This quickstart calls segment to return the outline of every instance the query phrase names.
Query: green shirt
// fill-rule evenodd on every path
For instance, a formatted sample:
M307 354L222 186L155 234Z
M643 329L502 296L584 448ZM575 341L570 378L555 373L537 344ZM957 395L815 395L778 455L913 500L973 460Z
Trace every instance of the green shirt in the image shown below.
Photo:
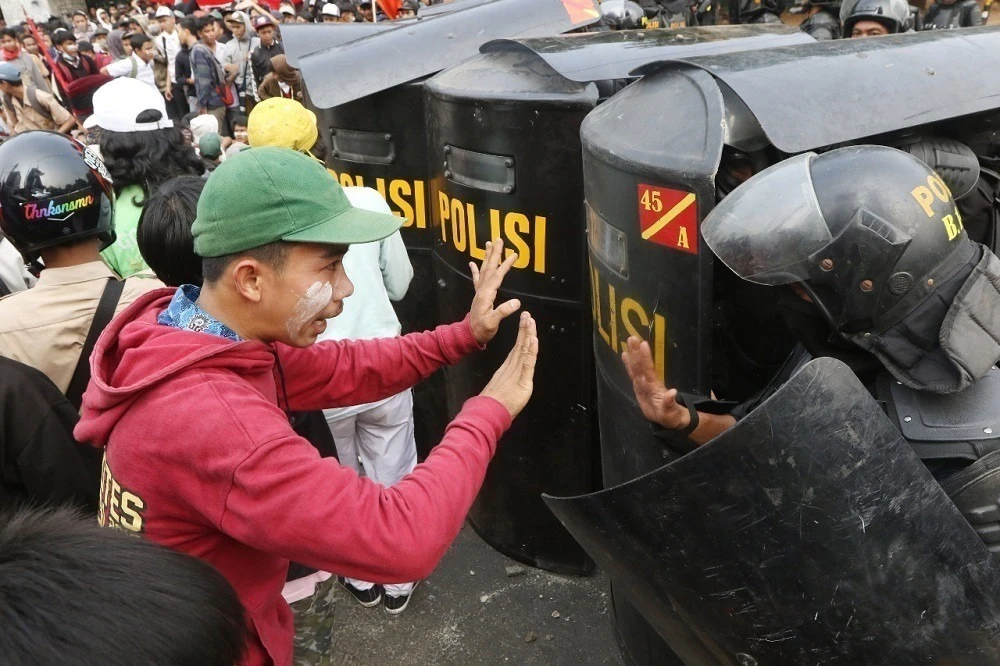
M130 185L124 188L116 200L115 213L115 221L116 241L101 253L105 263L121 277L126 278L141 273L152 274L138 249L136 237L137 227L143 206L136 205L135 200L145 203L145 195L139 185Z

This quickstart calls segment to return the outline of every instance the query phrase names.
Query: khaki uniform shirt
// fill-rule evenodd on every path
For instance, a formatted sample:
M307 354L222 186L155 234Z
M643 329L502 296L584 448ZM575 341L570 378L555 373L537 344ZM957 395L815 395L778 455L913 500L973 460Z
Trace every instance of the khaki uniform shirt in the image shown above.
M68 389L107 280L117 276L102 262L97 261L71 267L44 269L34 288L0 299L0 355L36 368L49 377L64 394ZM119 313L141 295L153 289L164 287L158 280L131 278L126 281L116 312Z
M36 89L37 102L47 108L54 121L49 121L46 117L32 106L26 92L23 101L11 96L15 117L15 125L11 130L16 134L31 130L55 130L72 118L71 114L61 106L52 94Z

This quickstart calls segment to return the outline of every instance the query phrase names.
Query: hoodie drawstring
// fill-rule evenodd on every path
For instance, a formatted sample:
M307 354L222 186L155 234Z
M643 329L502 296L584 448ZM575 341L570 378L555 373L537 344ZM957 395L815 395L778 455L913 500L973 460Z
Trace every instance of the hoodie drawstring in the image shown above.
M283 409L290 423L293 421L289 406L285 376L277 350L272 346L269 348L274 356L276 367L279 377L281 391L284 404Z

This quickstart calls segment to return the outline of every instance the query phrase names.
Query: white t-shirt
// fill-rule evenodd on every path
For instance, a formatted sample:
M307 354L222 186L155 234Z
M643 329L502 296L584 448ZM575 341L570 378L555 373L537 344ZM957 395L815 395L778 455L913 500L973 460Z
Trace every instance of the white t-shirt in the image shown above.
M26 269L22 257L6 238L0 237L0 278L11 292L22 291L34 285L36 280Z
M344 309L340 315L327 321L327 327L317 340L369 339L395 337L400 334L401 326L390 300L401 300L406 293L413 275L413 270L399 231L385 239L370 243L351 245L343 261L345 271L355 286L353 294L344 300ZM344 191L352 206L377 212L392 213L384 198L372 188L346 187ZM328 420L336 420L362 412L384 401L374 403L323 410Z
M135 63L135 74L134 78L157 89L152 61L148 63L144 62L134 54L129 57L109 64L106 67L109 75L115 78L124 77L132 77L133 63Z
M178 30L175 28L174 33L161 32L154 40L155 47L160 54L165 56L167 61L169 81L172 83L175 79L175 62L177 55L181 49Z

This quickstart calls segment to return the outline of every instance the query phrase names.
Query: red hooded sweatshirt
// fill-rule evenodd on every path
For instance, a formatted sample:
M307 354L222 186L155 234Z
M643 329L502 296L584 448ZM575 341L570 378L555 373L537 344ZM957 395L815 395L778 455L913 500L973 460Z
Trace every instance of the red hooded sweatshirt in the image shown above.
M478 347L467 321L393 339L317 343L304 349L253 341L235 342L217 336L158 324L155 317L169 305L173 289L148 292L117 317L100 337L91 359L92 377L75 434L78 440L105 448L99 519L102 524L141 533L145 538L211 562L237 590L252 624L244 664L292 664L294 616L281 596L289 560L355 578L385 583L427 578L456 536L481 483L500 436L510 426L510 413L497 401L479 396L468 401L424 464L388 489L317 453L316 449L293 432L285 411L307 411L374 401L396 394Z

